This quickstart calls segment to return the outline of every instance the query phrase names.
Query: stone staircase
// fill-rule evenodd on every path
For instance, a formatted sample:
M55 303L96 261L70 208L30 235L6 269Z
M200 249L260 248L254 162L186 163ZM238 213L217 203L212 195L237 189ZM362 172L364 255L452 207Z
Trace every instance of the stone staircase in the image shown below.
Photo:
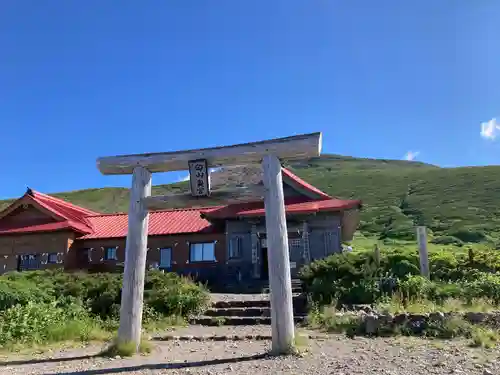
M190 323L198 325L212 326L233 325L231 326L246 325L271 325L271 313L270 304L267 286L259 290L265 293L253 294L244 293L234 294L227 294L228 299L214 302L210 308L201 316L191 319ZM303 322L306 318L307 314L307 298L302 292L300 281L292 282L293 296L294 320L296 324Z
M210 289L214 292L234 294L267 294L270 292L269 283L267 280L256 280L249 283L239 283L227 284L216 286ZM298 279L291 279L292 289L292 293L297 294L302 293L302 282Z

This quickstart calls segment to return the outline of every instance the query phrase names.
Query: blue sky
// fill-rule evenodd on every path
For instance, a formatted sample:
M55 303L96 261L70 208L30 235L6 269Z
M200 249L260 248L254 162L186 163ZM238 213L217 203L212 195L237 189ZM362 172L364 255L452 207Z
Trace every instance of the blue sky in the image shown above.
M358 156L402 159L409 151L417 155L415 159L445 166L499 164L500 144L494 141L500 125L491 120L500 116L500 45L497 39L500 2L496 0L385 1L219 0L124 1L98 0L5 0L0 3L0 156L3 162L0 199L21 195L27 185L46 193L94 187L130 185L130 176L101 176L95 165L96 157L118 154L167 151L237 143L317 131L324 132L324 152ZM182 178L182 172L153 176L156 185Z

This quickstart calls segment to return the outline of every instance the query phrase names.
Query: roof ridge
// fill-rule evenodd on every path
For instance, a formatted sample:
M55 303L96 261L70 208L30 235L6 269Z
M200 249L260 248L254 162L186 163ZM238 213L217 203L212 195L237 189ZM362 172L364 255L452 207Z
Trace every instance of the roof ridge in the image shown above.
M54 203L59 204L86 214L91 213L99 213L97 212L78 205L72 203L63 199L51 196L52 195L45 194L35 190L28 188L27 194L30 195L35 198L38 196L42 198L42 199L46 199L51 201Z
M328 194L317 188L295 174L289 169L285 167L282 166L282 173L287 177L292 180L306 190L321 197L321 199L319 200L326 199L331 199L332 197Z
M225 207L225 205L222 205L218 206L212 206L196 207L176 208L164 209L156 210L152 210L149 212L150 214L155 213L167 212L186 211L201 211L209 209L216 209L220 208ZM121 211L123 212L107 213L98 213L94 215L89 215L86 217L94 217L111 216L128 215L128 212L125 212Z

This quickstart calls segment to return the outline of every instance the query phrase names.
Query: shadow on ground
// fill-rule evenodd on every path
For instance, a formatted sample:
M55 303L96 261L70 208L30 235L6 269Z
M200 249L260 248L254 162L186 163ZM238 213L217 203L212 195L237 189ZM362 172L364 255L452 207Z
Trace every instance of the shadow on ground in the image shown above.
M96 375L117 374L137 371L150 370L173 369L178 369L199 367L224 364L228 364L262 359L270 357L267 353L256 355L208 360L191 362L177 363L156 363L132 366L109 368L90 370L85 370L69 372L48 372L43 375ZM10 366L28 364L61 362L74 361L96 357L97 356L82 356L80 357L73 357L53 359L1 362L0 366Z
M30 364L53 363L62 362L75 361L89 359L99 357L99 355L85 355L83 356L75 356L71 357L53 358L31 359L18 360L12 361L6 361L0 362L0 369L4 366L17 366Z

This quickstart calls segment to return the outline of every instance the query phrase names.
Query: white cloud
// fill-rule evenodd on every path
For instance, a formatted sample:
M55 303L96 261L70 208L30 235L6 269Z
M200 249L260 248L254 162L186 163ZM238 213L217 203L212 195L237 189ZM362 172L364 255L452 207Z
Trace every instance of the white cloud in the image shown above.
M485 122L481 123L481 130L480 134L482 138L483 138L491 140L495 140L495 139L500 132L500 123L497 122L496 118L493 118L487 122Z
M408 151L405 155L404 159L408 161L413 161L419 156L420 152L421 151Z

